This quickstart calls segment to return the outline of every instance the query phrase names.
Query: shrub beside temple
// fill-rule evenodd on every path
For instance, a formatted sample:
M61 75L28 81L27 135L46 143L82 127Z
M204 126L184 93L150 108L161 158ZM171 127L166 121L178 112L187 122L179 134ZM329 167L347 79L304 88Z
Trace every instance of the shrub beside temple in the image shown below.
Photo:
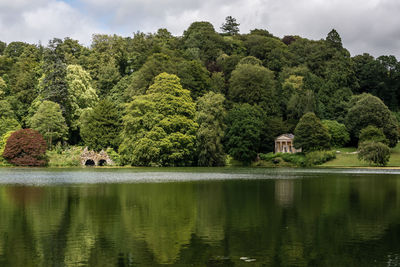
M19 166L45 166L47 163L46 152L47 146L46 142L43 137L38 131L31 129L21 129L11 134L7 141L4 151L3 156L9 163Z

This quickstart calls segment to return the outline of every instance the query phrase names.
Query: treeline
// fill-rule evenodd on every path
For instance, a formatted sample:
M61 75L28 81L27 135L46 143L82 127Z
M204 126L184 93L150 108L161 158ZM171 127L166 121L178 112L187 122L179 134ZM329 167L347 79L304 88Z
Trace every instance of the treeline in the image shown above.
M0 43L0 136L3 144L8 140L2 140L18 128L33 128L42 134L51 150L56 143L67 145L83 145L95 150L112 148L118 153L120 164L162 166L219 166L225 164L226 154L248 164L259 154L273 151L274 138L280 134L294 131L300 119L307 113L314 113L323 123L328 132L326 144L316 144L317 148L358 143L359 132L370 124L382 130L391 146L397 144L400 100L400 64L394 56L383 56L376 58L368 54L352 57L342 45L340 36L334 29L323 39L317 41L295 36L277 37L263 29L255 29L246 34L240 34L238 24L234 18L228 16L219 34L209 22L195 22L180 36L174 36L165 29L160 29L155 33L135 33L132 38L113 35L94 35L91 46L87 48L71 38L50 40L47 46L29 44L21 42ZM374 108L363 121L354 109L357 105L363 108L373 102L384 110L378 114ZM341 129L342 139L335 137L335 129ZM343 131L350 133L349 139ZM370 121L371 116L378 120Z

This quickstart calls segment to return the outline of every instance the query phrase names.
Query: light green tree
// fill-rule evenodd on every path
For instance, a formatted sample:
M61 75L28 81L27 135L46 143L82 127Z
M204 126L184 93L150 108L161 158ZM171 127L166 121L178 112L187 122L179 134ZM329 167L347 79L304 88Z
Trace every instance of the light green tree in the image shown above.
M336 121L328 120L322 120L322 124L327 128L329 133L331 137L331 146L334 147L341 147L345 145L350 141L350 137L345 125L340 123Z
M224 135L225 127L224 120L226 113L224 106L225 97L221 94L217 94L213 92L209 92L198 100L197 105L196 121L199 125L199 128L197 132L197 148L198 166L221 166L225 165L225 155L222 143Z
M84 70L81 66L77 65L69 65L67 68L66 80L68 87L68 100L71 111L71 128L75 130L78 125L78 121L84 109L94 107L98 101L98 97L95 89L91 86L92 80L89 73Z
M7 164L7 162L3 157L2 155L3 153L8 139L14 131L9 131L6 133L2 135L0 139L0 164L5 165L3 164Z
M119 149L123 162L127 164L145 166L153 165L162 166L186 166L192 164L195 150L196 131L198 126L194 120L195 112L195 104L190 96L190 92L182 88L179 78L175 75L165 73L161 73L155 79L154 84L150 86L145 95L135 96L131 102L126 106L126 114L123 118L122 142Z
M21 127L20 123L16 120L14 112L11 106L7 100L0 100L0 138L2 138L7 132L11 131L15 131L21 128Z
M6 88L7 90L7 85L3 79L4 78L0 77L0 100L3 99L3 98L5 94Z
M66 140L68 129L64 118L61 111L59 104L51 101L43 101L40 105L36 113L29 120L30 127L36 130L41 133L47 142L50 149L51 149L54 142Z

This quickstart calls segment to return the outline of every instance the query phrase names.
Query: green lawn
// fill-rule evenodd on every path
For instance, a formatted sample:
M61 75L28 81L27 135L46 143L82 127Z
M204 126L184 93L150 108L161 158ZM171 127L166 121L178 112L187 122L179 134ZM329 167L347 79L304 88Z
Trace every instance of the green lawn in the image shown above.
M356 151L356 148L352 147L348 147L344 148L339 148L335 150L341 152L337 154L337 155L336 159L327 162L319 166L326 167L369 167L368 163L361 161L358 160L357 154L348 154ZM400 146L399 143L394 149L393 147L392 151L389 163L388 163L387 167L400 167Z

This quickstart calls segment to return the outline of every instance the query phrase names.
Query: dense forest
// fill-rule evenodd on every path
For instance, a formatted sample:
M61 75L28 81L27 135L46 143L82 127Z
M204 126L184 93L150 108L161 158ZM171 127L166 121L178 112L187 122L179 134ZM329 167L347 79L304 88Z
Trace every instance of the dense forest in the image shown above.
M361 132L369 140L392 147L397 144L400 101L400 64L393 55L376 57L366 54L353 56L343 47L340 35L334 29L328 33L325 39L311 40L297 36L276 37L265 29L255 29L245 34L239 34L239 25L233 17L227 17L219 32L208 22L193 22L182 36L174 36L166 29L160 29L155 33L136 32L131 38L112 35L93 35L90 47L82 46L78 40L53 38L46 46L20 42L0 43L0 145L3 152L5 144L14 130L31 128L43 135L49 150L62 149L77 145L98 151L108 149L121 165L150 166L223 166L227 155L244 163L251 163L259 154L273 151L275 137L284 133L295 133L295 141L305 152L347 145L357 146Z

